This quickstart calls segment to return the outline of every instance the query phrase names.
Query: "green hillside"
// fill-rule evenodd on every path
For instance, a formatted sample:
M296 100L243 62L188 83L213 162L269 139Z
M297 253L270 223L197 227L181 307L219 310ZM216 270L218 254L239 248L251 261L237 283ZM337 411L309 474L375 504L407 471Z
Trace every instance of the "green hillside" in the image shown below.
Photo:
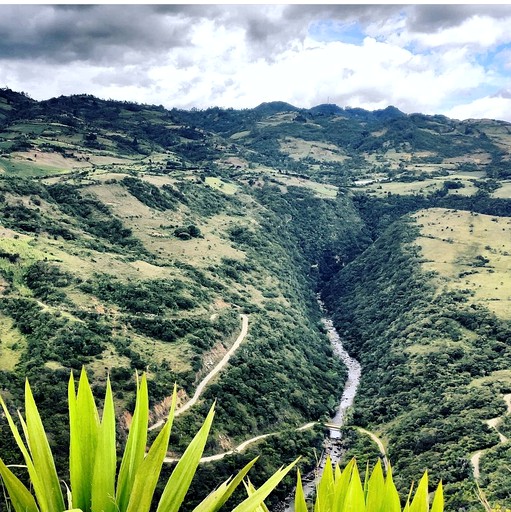
M502 435L509 429L504 398L510 391L510 308L506 281L510 268L511 176L509 171L510 125L499 121L454 121L441 116L407 115L392 107L374 112L326 105L304 110L278 101L243 111L216 108L187 111L78 95L39 102L2 88L0 102L0 389L20 408L24 378L29 377L61 465L66 458L66 389L69 371L87 367L98 396L103 394L107 374L111 377L119 415L124 417L123 438L134 398L134 371L148 371L153 422L161 420L176 381L181 405L188 402L205 376L222 360L240 334L242 314L248 315L248 334L224 368L205 388L196 405L176 420L171 439L171 458L181 453L215 399L218 408L207 455L228 451L256 435L273 434L242 452L204 466L187 505L189 509L220 481L256 453L261 455L260 482L278 467L302 454L302 471L312 468L326 432L320 426L297 432L300 426L332 416L342 392L346 371L334 354L322 326L317 294L321 295L349 349L363 364L363 378L350 423L378 433L387 444L392 463L399 471L401 492L428 467L433 480L443 478L452 509L475 506L473 456L479 452L478 480L492 498L511 506L511 498L499 483L509 479L501 467L508 456L496 430L487 421L498 417ZM348 454L375 453L350 430L346 434ZM16 462L6 424L0 421L0 437L7 462ZM273 505L284 497L292 484L291 478L274 497Z

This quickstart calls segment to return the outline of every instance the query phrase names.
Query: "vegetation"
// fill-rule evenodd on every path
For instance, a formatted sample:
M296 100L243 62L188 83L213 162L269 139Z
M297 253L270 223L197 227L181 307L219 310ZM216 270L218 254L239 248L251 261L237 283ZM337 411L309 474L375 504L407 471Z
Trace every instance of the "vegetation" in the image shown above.
M101 419L86 373L82 368L77 391L72 373L69 381L68 392L70 442L69 451L69 484L64 498L50 446L28 380L25 386L25 419L20 415L25 440L21 435L4 400L0 400L7 421L25 462L31 489L0 459L0 474L8 494L10 504L16 512L73 510L86 512L95 510L110 511L148 511L157 504L157 511L176 511L180 509L199 464L208 436L214 413L213 406L202 427L191 442L175 467L159 499L154 496L159 474L166 454L176 407L176 388L174 392L169 417L146 454L149 407L147 382L145 373L137 384L135 408L120 465L117 471L115 414L112 390L108 380ZM394 485L390 469L385 478L379 461L363 486L354 458L342 472L337 465L334 471L328 457L324 471L317 487L315 502L315 510L370 511L386 510L401 512L400 497ZM257 489L248 481L245 485L249 496L234 508L234 512L250 512L265 508L263 501L292 468L296 462L276 473ZM254 458L234 478L230 478L218 487L193 510L200 511L217 511L224 505L255 463ZM421 480L410 504L410 496L404 509L417 512L443 512L442 487L440 483L430 510L428 504L428 481L426 473ZM294 505L297 511L307 512L307 507L299 471Z
M82 369L77 392L72 373L68 391L70 444L69 453L69 482L66 500L63 494L46 434L28 381L25 388L25 420L20 416L25 440L21 435L3 399L0 402L12 433L23 456L33 493L0 458L0 473L12 506L16 512L60 511L71 510L86 512L93 511L149 511L156 503L154 494L169 442L176 404L176 389L174 393L169 418L146 454L149 405L147 384L145 373L137 384L135 409L119 469L117 471L115 413L112 390L108 381L103 407L103 414L100 418L85 371ZM157 502L157 511L164 512L178 511L184 500L205 446L214 414L212 407L203 425L180 459ZM257 460L253 459L233 478L226 481L199 504L196 510L216 511L225 503ZM276 473L259 489L234 508L235 512L251 512L257 510L269 493L292 468L294 463Z
M427 471L421 478L412 499L412 489L411 489L403 510L401 506L401 499L393 482L392 471L389 467L385 477L379 460L369 476L369 465L367 468L364 482L362 482L355 459L351 460L342 471L337 464L333 470L331 462L328 457L325 462L325 468L318 483L314 506L314 510L339 510L343 512L353 511L368 512L374 512L384 510L391 512L401 512L401 510L413 512L443 512L444 508L443 492L442 483L438 485L430 508L429 504L428 481ZM300 473L298 471L297 487L295 497L295 511L304 512L308 510L303 490Z
M154 411L171 396L174 381L190 396L206 373L232 345L239 330L239 312L250 314L249 335L232 360L204 392L197 408L175 419L170 441L177 455L183 452L216 399L216 420L204 450L210 455L237 445L251 435L278 432L247 451L198 469L201 478L190 483L194 497L182 510L192 510L221 480L240 470L258 453L265 459L251 483L258 489L282 463L289 464L301 453L301 471L312 469L323 435L319 428L297 433L297 426L333 414L346 375L323 333L316 293L320 293L346 343L363 365L363 378L346 437L348 459L355 455L360 464L375 457L374 448L355 434L354 426L368 427L384 439L398 472L394 483L405 494L410 478L419 479L427 467L444 481L448 508L476 509L478 505L473 493L474 470L469 458L480 453L478 482L490 500L509 507L511 482L505 467L508 449L488 420L500 420L500 434L508 435L505 397L511 390L508 343L510 306L505 285L509 270L508 219L511 215L509 172L510 129L508 123L488 120L455 121L441 116L407 115L392 107L373 112L327 104L304 110L278 101L242 111L216 108L185 111L78 95L39 102L8 89L0 89L0 313L2 317L0 389L16 403L28 375L42 414L49 417L47 427L58 473L66 470L67 446L65 398L69 371L87 365L94 389L104 393L108 374L113 377L112 390L121 410L131 410L137 392L131 378L134 369L147 370ZM0 425L0 439L9 463L14 462L14 446L5 425ZM271 508L289 494L291 483L285 481L266 502Z
M444 291L436 289L432 274L421 270L421 253L413 242L419 231L411 220L392 225L374 245L337 275L325 290L325 302L333 307L334 323L345 338L348 349L362 362L363 374L353 421L357 425L378 429L388 441L389 453L398 470L416 478L427 467L433 467L446 485L447 505L452 508L471 503L476 506L478 500L467 493L467 484L472 478L472 468L468 460L472 452L498 443L497 436L486 427L484 420L503 414L505 407L500 394L507 392L507 385L497 380L485 381L483 377L508 367L511 361L506 341L509 337L509 325L493 315L481 305L470 304L468 291ZM404 491L403 482L397 479L398 488Z

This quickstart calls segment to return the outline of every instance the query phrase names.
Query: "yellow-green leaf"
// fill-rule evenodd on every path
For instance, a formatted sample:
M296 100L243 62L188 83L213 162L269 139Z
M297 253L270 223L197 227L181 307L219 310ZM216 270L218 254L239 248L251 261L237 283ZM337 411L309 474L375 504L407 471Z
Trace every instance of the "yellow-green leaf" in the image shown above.
M413 500L410 506L410 512L428 512L428 476L426 471L420 481L416 492Z
M378 460L367 482L366 503L366 512L380 512L384 496L385 481L380 461Z
M365 506L364 494L362 485L360 477L356 463L354 463L348 488L345 501L343 507L343 512L365 512L366 507Z
M393 481L392 470L389 463L385 484L384 496L382 505L381 512L401 512L401 504L399 494L397 490Z
M38 512L38 508L34 498L30 492L25 486L10 470L0 458L0 474L2 478L9 496L11 504L16 512Z
M348 490L349 484L355 464L355 460L353 457L341 473L337 465L336 468L335 475L334 492L335 512L340 512L343 510Z
M91 510L93 471L99 432L99 417L90 385L84 368L82 368L78 385L78 391L75 395L74 386L74 380L71 375L68 389L70 424L70 480L74 508L80 508L87 512Z
M317 488L316 500L314 510L316 512L330 512L333 510L334 496L334 476L330 457L327 455L322 475Z
M295 495L295 499L294 508L295 512L308 512L307 506L302 484L300 471L298 468L297 475L297 481Z
M170 435L174 414L174 410L176 398L176 394L174 392L173 404L170 416L151 447L147 455L138 468L130 495L127 512L148 512L150 508L154 492L168 447Z
M28 379L25 384L25 405L27 441L32 459L35 472L39 475L41 483L44 487L45 501L49 511L62 510L65 508L64 501L53 457L44 428L29 385ZM41 509L44 512L42 504L40 503Z
M177 512L187 492L201 458L209 433L214 415L214 404L213 404L201 428L189 445L174 469L171 476L166 485L159 502L157 512Z
M128 506L130 495L138 468L144 459L147 441L149 405L147 383L145 374L143 374L139 384L137 376L136 404L131 426L120 468L116 491L116 499L119 512L125 512Z
M234 479L230 478L226 481L214 491L207 496L194 510L193 512L216 512L222 507L258 459L256 457L241 470L239 472Z
M247 493L249 496L253 495L256 491L256 490L252 483L251 483L249 479L246 483L244 480L244 483ZM261 504L254 509L254 512L269 512L269 510L263 501Z
M280 482L298 462L299 458L286 467L280 469L267 480L262 486L235 508L232 512L253 512L255 508L261 505L267 497Z
M430 512L443 512L444 508L444 504L443 489L442 482L440 482L435 493L435 494L432 506Z
M112 392L109 378L107 384L102 420L100 425L95 457L92 485L91 511L95 512L114 512L117 510L115 500L116 453L115 413Z

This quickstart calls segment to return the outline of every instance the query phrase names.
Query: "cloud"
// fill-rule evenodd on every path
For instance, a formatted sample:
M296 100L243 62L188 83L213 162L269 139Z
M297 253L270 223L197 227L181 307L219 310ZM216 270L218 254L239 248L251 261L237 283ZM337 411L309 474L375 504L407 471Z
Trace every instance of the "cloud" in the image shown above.
M305 107L328 101L371 109L394 105L407 112L472 114L504 103L505 94L494 96L499 90L510 90L511 36L507 29L511 20L511 6L445 5L191 5L114 5L0 5L0 85L24 91L38 99L65 94L88 93L103 97L188 108L218 106L241 108L253 107L264 101L281 100Z
M503 91L495 95L482 97L468 103L457 105L445 111L444 114L455 119L501 119L511 121L511 95L509 91Z
M476 16L483 16L495 19L499 19L511 16L511 5L467 5L454 4L448 5L436 4L434 5L418 5L409 10L409 15L407 19L407 24L408 28L411 32L426 33L430 33L462 25L466 20Z
M49 62L62 62L87 61L99 63L121 61L125 61L127 56L146 54L189 44L187 20L180 15L172 16L160 15L150 7L131 5L58 6L44 5L2 5L0 9L0 54L4 60L31 60L36 58Z

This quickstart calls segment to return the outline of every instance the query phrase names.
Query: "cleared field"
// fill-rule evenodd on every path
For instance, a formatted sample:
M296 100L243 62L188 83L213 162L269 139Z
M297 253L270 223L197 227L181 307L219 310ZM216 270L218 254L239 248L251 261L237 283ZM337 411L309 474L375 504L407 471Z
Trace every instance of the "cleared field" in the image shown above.
M291 186L302 187L307 188L313 191L317 196L329 198L335 198L337 195L338 188L333 185L324 184L301 178L296 177L284 176L275 175L274 178L281 183L287 186Z
M510 199L511 197L511 182L503 182L501 187L490 195L494 198L501 198Z
M469 196L475 194L478 189L472 182L485 173L471 173L462 172L442 176L434 177L423 180L410 182L376 182L372 183L355 188L359 190L361 188L366 192L378 196L386 196L388 193L400 195L421 194L428 194L437 190L441 189L446 181L457 181L464 185L460 189L451 189L447 192L451 195L462 195Z
M443 185L440 180L432 179L428 179L423 181L415 181L410 183L398 182L390 182L374 183L361 187L354 188L356 191L361 189L368 193L378 196L386 196L388 193L400 195L408 195L416 193L430 193L440 189Z
M425 260L423 264L423 269L438 272L438 285L439 289L464 291L470 303L476 303L484 305L498 316L507 319L511 318L511 289L509 285L509 274L511 270L511 218L496 217L463 211L440 209L421 210L414 216L419 224L422 234L417 240Z
M19 360L25 346L26 342L22 334L14 327L12 319L1 314L0 315L0 370L7 371L12 371Z
M500 371L495 371L488 375L477 379L473 380L470 385L473 386L479 386L495 382L502 383L506 383L511 385L511 370L498 370Z
M215 177L205 177L205 183L212 188L219 190L228 195L234 195L238 190L238 186L231 183L226 182L219 178Z
M285 139L280 141L280 150L288 155L295 160L298 160L306 158L312 158L315 160L329 162L344 162L348 157L342 154L335 145L316 141L304 141L306 140L290 137L286 137Z
M27 177L34 177L45 176L49 174L62 174L68 172L68 169L57 167L50 165L39 164L36 162L32 162L28 160L19 158L0 158L0 173L4 173L8 175Z
M133 338L132 348L145 357L159 364L167 362L172 370L176 372L188 371L191 370L191 360L194 354L194 350L187 342L181 341L177 343L166 343L158 340L136 335Z
M213 263L217 263L224 257L239 259L244 258L244 253L233 248L231 244L223 237L223 233L233 222L232 218L224 215L220 215L209 218L194 219L202 233L202 237L185 240L181 240L173 235L173 229L181 225L195 223L185 210L171 211L155 211L143 204L119 185L111 184L107 187L101 185L88 187L87 190L92 193L104 203L111 207L115 214L120 217L125 225L132 229L135 236L141 240L148 249L163 258L178 259L203 268Z

